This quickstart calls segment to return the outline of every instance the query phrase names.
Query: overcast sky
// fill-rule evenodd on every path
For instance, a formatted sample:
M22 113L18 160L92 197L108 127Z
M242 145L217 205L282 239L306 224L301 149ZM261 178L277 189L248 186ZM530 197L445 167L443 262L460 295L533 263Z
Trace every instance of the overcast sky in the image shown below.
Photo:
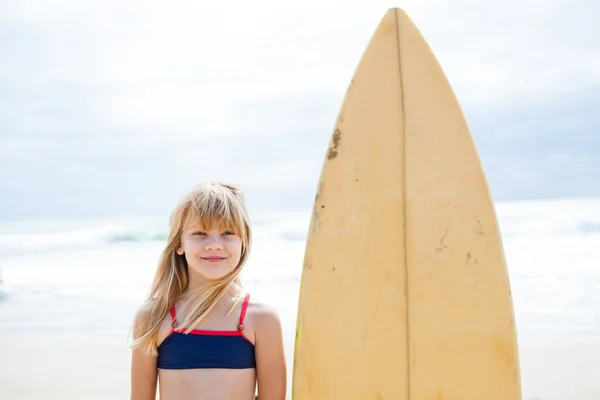
M323 156L342 98L363 51L385 11L394 5L405 8L432 48L450 80L468 120L496 200L600 196L600 24L600 3L594 0L494 1L361 1L353 5L327 0L306 0L296 3L272 0L213 2L193 1L103 0L85 1L71 0L1 1L0 6L0 219L61 217L159 215L168 211L182 192L198 180L219 179L243 185L253 210L305 210L311 207Z

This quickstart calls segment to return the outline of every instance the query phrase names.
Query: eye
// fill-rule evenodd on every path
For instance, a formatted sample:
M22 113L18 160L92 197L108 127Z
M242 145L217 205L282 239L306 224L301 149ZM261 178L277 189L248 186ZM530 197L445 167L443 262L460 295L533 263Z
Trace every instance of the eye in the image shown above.
M191 235L206 235L206 234L205 232L197 231L199 232L195 232Z
M235 233L230 231L227 231L222 234L226 235L235 235Z

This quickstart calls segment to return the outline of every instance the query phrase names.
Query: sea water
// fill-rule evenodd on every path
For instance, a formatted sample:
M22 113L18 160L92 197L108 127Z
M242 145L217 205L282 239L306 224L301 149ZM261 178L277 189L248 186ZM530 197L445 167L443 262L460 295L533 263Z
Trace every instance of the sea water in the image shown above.
M126 340L134 313L146 296L168 233L167 218L55 220L0 222L0 273L3 283L0 293L0 337L38 335L116 336ZM496 203L496 207L505 248L519 336L600 336L600 199ZM310 211L252 215L255 237L251 255L242 275L245 286L254 295L274 305L282 318L288 358L292 351L299 289L306 235L310 219Z

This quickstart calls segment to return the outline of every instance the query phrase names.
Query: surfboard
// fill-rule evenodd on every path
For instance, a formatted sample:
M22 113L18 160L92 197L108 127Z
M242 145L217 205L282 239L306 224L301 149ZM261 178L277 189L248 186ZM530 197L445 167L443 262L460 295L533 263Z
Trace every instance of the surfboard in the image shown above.
M340 399L449 400L513 400L521 398L518 350L509 278L494 205L474 140L450 84L428 44L403 9L389 9L381 20L360 60L343 101L326 150L314 202L301 276L294 354L292 398L296 400Z

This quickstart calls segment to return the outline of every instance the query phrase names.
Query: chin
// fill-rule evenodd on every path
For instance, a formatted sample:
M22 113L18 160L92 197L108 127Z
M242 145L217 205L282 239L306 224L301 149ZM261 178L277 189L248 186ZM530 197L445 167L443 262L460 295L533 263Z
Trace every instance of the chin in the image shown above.
M204 268L192 268L192 269L195 273L200 275L204 278L210 280L217 280L223 277L228 274L232 270L226 270L220 269L216 271L217 270L208 270Z
M202 275L207 279L212 280L217 280L222 278L227 274L207 274L203 273Z

